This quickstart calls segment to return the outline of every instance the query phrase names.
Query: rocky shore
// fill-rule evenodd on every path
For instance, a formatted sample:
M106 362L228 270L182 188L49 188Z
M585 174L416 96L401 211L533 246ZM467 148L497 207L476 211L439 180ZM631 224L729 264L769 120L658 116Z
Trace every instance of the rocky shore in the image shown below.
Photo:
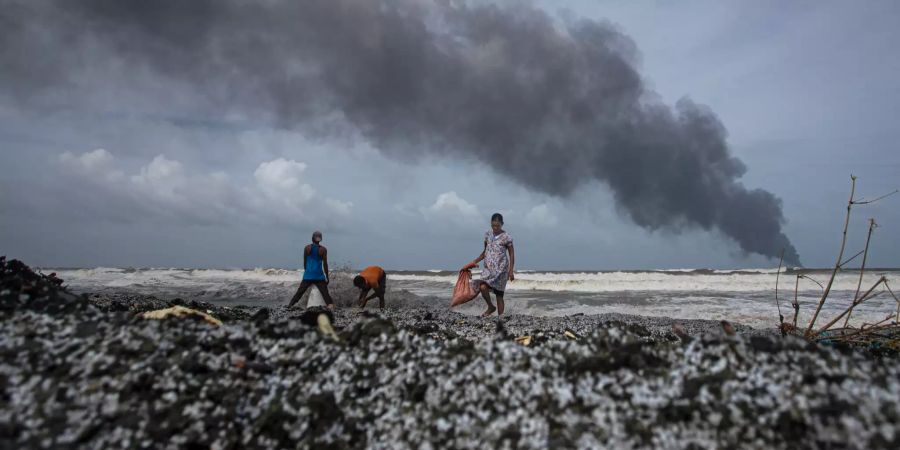
M318 312L244 306L228 308L205 303L126 294L78 295L69 292L54 279L32 272L20 261L1 261L0 272L0 447L5 448L476 448L724 448L896 448L900 442L900 364L894 355L880 356L816 345L735 324L727 334L720 323L613 315L542 318L514 315L500 322L429 306L405 306L380 313L343 308L330 317L336 334L323 333L318 324ZM188 317L149 321L139 314L177 304L205 312L224 322L220 327Z

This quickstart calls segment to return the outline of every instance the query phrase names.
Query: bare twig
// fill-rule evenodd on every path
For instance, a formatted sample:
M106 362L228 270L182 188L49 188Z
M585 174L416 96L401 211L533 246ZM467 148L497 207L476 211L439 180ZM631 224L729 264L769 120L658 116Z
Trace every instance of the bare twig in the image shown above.
M852 301L850 309L845 320L844 325L846 327L851 317L853 310L858 298L864 274L870 240L874 229L877 225L875 222L874 218L869 218L869 228L866 243L865 245L863 259L861 265L857 288Z
M889 286L887 281L884 283L885 287L898 304L897 317L897 322L900 323L900 298L898 298L896 294L893 292Z
M802 276L798 274L796 277L795 287L795 291L794 300L792 305L794 309L793 326L796 330L797 323L797 319L799 312L798 293L799 281Z
M820 336L816 339L835 339L853 342L852 338L869 337L874 335L878 337L877 332L885 330L892 331L896 328L900 328L893 324L889 324L876 327L872 326L868 328L851 328L843 330L831 330L834 331L850 331L846 333L838 335ZM872 324L863 324L864 327Z
M780 275L781 267L783 262L783 258L785 249L782 248L780 256L779 264L778 269L776 275L776 280L775 293L776 305L779 313L780 325L783 325L784 321L784 317L783 316L780 308L780 304L778 296L778 287Z
M895 189L895 190L891 192L876 198L872 200L868 200L868 201L862 199L854 202L854 204L862 205L874 203L880 200L900 192L900 189Z
M877 327L892 318L892 316L890 313L886 318L879 322L875 323L872 327Z
M874 298L877 297L885 292L883 289L882 291L869 293L869 294L864 296L860 298L857 304L861 303L862 300L869 300Z
M856 301L852 304L843 312L818 330L816 334L821 334L841 319L845 315L849 313L855 306L870 298L870 295L875 289L877 287L886 281L886 277L882 276L860 299Z
M824 286L821 283L809 276L804 274L799 275L800 279L801 278L807 279L817 284L820 288L824 290Z
M812 317L809 323L805 334L809 335L812 331L819 313L830 291L834 280L837 273L840 268L840 264L842 259L847 237L847 231L849 224L851 210L853 203L853 197L855 193L855 187L856 177L851 174L851 191L847 207L847 211L843 233L842 241L836 264L827 286L824 290L822 296Z
M864 250L862 250L857 253L840 264L840 267L842 267L850 262L856 258L860 255L863 254Z

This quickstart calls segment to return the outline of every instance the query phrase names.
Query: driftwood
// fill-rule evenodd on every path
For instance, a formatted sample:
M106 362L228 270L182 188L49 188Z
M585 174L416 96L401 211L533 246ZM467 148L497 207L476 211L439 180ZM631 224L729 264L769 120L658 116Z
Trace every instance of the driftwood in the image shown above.
M796 275L795 291L794 300L792 305L794 309L793 328L796 329L797 325L797 319L799 312L798 294L799 282L801 275Z
M818 330L817 334L820 335L833 326L837 322L847 314L848 318L854 307L859 304L872 297L871 295L875 288L886 282L886 277L882 276L860 299L854 299L850 306L843 312L829 322Z
M837 273L840 269L847 238L847 234L855 190L856 181L856 177L851 174L851 191L849 200L847 206L847 210L840 249L834 269L827 285L824 290L821 298L806 330L806 334L809 335L822 308L830 291Z
M776 275L775 298L779 316L779 325L782 330L783 335L784 333L784 317L780 308L780 303L778 295L778 283L782 266L784 253L785 249L783 247L780 256L779 264Z
M845 319L844 326L847 327L849 323L849 320L852 314L853 308L857 303L862 282L865 270L865 266L870 242L873 230L877 226L873 218L869 218L870 223L865 246L863 253L863 259L861 265L857 288L850 308Z
M900 352L900 299L891 288L888 279L883 275L868 289L860 296L873 231L878 226L874 219L870 218L865 248L848 259L843 260L846 244L852 206L870 204L900 192L896 190L871 200L854 199L856 188L856 177L851 175L851 189L840 247L835 266L825 286L809 276L801 273L796 274L794 298L793 302L794 316L791 324L784 323L778 296L778 285L781 263L779 261L779 273L776 277L776 304L778 308L781 332L800 335L808 339L820 342L839 343L873 349ZM814 330L815 325L824 304L827 301L838 272L861 254L862 258L856 291L847 308L818 329ZM858 327L850 326L850 319L855 307L884 293L889 293L898 306L895 314L892 310L883 320L874 323L864 323ZM822 294L814 312L802 334L797 327L799 312L798 292L800 278L805 278L819 285L822 289ZM844 318L842 326L835 326Z

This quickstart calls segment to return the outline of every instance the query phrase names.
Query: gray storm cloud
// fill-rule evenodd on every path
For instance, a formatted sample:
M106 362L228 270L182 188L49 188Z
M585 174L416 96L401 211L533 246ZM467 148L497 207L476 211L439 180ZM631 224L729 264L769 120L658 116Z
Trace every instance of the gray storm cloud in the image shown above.
M747 168L729 152L725 128L712 111L685 98L670 108L646 87L636 67L637 51L633 42L609 23L571 17L556 18L524 2L321 0L298 1L174 0L146 1L103 0L28 2L0 0L0 95L21 105L44 108L62 101L72 108L98 95L119 92L149 96L158 104L166 105L165 86L171 86L172 97L189 92L191 101L212 118L224 111L268 118L279 126L326 134L353 130L387 156L408 159L430 154L476 161L530 189L563 198L597 180L610 186L618 209L643 228L677 230L687 227L718 231L735 240L744 251L777 258L783 247L788 264L799 264L798 254L781 229L784 222L781 201L768 191L746 189L739 180ZM321 126L325 118L345 126Z

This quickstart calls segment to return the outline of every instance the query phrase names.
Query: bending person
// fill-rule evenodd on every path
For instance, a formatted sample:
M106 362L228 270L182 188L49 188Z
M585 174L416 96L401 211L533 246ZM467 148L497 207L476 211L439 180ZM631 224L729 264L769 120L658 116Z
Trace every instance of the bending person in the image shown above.
M481 316L486 317L497 311L499 317L504 311L504 292L508 280L514 280L514 273L515 255L512 238L502 229L503 223L503 215L496 213L491 216L491 230L486 233L484 239L484 251L470 264L474 266L484 259L485 264L479 280L473 280L473 289L480 292L487 305L487 309ZM492 304L490 296L491 291L496 296L497 308Z
M329 309L334 310L334 303L329 293L328 289L329 271L327 259L327 249L320 245L322 238L322 233L316 230L312 236L312 244L307 245L304 250L304 271L302 281L298 289L289 303L288 308L291 308L302 296L311 285L316 287L321 294Z
M386 273L380 266L369 266L362 270L359 275L354 278L353 282L356 287L360 289L359 304L359 308L365 308L368 301L377 296L379 299L379 308L384 310L385 304ZM366 295L370 290L375 291L367 299Z

